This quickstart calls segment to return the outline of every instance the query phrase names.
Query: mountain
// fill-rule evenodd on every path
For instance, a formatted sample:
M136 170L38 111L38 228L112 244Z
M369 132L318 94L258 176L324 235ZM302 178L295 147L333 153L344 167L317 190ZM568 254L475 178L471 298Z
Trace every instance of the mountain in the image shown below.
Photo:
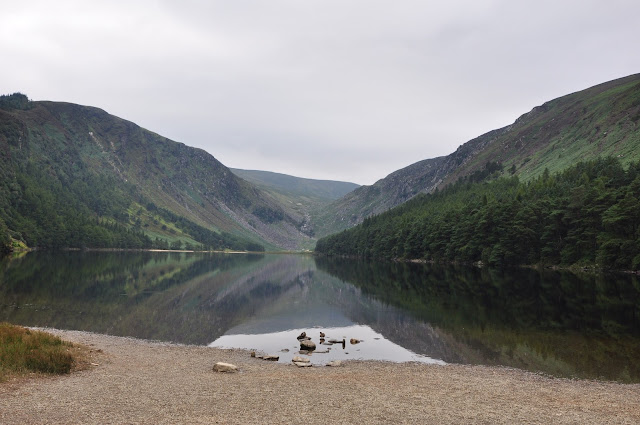
M520 117L511 125L489 132L469 141L448 156L424 160L397 171L369 186L363 186L337 200L313 217L316 235L323 236L354 226L372 214L379 214L421 193L429 193L463 177L476 178L495 172L505 175L516 174L525 182L539 176L547 169L551 172L560 171L579 161L608 156L618 157L624 165L640 159L640 73L630 76L605 83L545 103Z
M258 187L268 193L274 198L287 210L304 218L301 229L310 235L314 235L312 219L330 203L359 187L356 183L300 178L278 173L263 171L231 169L233 173ZM315 240L311 240L302 247L312 249L315 244Z
M175 142L97 108L58 102L31 102L22 93L0 97L0 228L5 228L15 241L24 241L30 246L57 247L131 247L204 245L211 248L250 249L259 248L296 249L310 239L304 230L304 216L282 206L273 196L237 176L207 152Z
M358 184L347 182L302 178L273 172L265 171L233 169L232 167L231 171L238 176L264 189L269 189L288 196L296 196L321 200L335 200L358 188Z

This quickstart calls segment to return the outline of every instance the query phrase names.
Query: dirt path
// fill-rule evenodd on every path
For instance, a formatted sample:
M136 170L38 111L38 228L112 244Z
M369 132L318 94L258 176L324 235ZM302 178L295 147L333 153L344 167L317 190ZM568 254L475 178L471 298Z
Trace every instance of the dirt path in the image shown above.
M640 386L547 378L513 369L461 366L441 366L371 362L351 362L337 368L323 367L301 368L250 358L246 351L171 345L80 332L52 331L65 339L103 350L91 360L99 365L67 376L32 380L20 383L0 385L0 424L31 424L98 423L102 424L247 423L422 423L640 423ZM217 361L232 362L241 368L241 373L227 374L212 372L212 365Z

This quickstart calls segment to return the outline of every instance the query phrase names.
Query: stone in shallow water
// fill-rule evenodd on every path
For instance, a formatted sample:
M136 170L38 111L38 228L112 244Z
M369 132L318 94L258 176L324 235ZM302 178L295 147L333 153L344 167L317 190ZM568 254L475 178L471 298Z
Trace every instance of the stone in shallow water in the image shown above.
M313 365L309 362L293 362L294 364L295 365L299 367L310 367Z
M265 355L260 357L264 360L273 361L277 361L279 360L279 356L271 355Z
M310 362L310 359L308 358L298 356L294 356L292 360L292 362L296 363L297 362Z
M306 350L310 351L315 350L316 346L317 345L313 342L309 340L301 340L300 343L300 347L302 350Z
M217 372L220 372L233 373L238 371L238 367L235 365L227 363L222 362L218 362L213 366L213 370Z

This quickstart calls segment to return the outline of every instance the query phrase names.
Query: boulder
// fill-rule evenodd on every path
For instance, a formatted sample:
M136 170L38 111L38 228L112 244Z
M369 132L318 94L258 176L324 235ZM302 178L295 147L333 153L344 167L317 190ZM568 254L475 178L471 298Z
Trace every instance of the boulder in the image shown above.
M312 351L316 349L316 344L313 342L309 340L301 340L300 342L300 346L301 350L305 350Z
M310 359L308 358L298 356L294 356L292 360L292 362L296 363L297 362L310 362Z
M218 362L213 366L213 370L217 372L220 372L233 373L238 371L238 367L232 364L220 362Z

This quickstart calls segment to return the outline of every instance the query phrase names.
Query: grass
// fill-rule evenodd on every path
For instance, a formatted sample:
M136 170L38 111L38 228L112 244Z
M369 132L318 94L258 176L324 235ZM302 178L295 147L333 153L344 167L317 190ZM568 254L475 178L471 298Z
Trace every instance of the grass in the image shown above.
M0 382L5 380L14 375L25 375L31 373L58 374L65 374L70 372L76 363L76 350L72 350L73 344L66 342L55 336L44 332L31 330L26 328L5 323L0 323Z

